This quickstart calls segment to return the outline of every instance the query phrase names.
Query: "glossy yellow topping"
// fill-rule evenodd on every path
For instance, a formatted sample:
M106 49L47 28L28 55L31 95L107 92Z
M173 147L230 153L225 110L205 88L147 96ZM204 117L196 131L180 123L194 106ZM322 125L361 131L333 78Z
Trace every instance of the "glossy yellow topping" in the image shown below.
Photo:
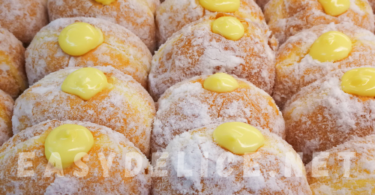
M80 22L76 22L68 26L62 30L59 36L58 41L61 49L66 53L73 56L80 56L85 54L94 49L103 43L104 39L103 35L101 30L87 23Z
M104 5L108 5L115 1L116 0L95 0L95 1Z
M82 68L75 71L67 76L67 77L64 81L61 87L62 91L63 91L70 94L76 95L85 100L88 100L107 87L108 85L107 77L105 76L103 72L95 68L89 67L87 68Z
M204 89L215 92L223 93L225 92L229 92L233 91L239 87L239 84L237 80L232 76L225 73L216 73L216 74L209 76L204 82Z
M312 58L321 62L332 62L341 60L347 58L350 53L352 50L352 43L349 37L342 33L337 31L329 31L320 36L313 44L310 49L310 50L309 54L313 57Z
M224 16L217 19L212 23L212 30L213 32L221 35L230 40L236 41L242 38L245 32L243 24L235 17L228 16Z
M248 153L256 152L260 147L264 145L264 137L260 131L254 127L245 123L237 122L228 122L230 123L225 123L221 125L216 128L213 134L213 138L216 143L220 146L230 151L235 154L242 155Z
M79 160L87 154L92 147L94 143L94 139L92 133L86 128L82 126L73 124L66 124L58 127L52 130L48 135L45 141L45 154L47 159L51 162L61 162L62 166L56 168L66 168L70 166L75 162Z
M323 7L324 11L328 14L333 16L337 16L342 14L347 11L350 7L350 0L319 0L320 3Z
M202 6L204 8L210 11L215 12L234 12L238 10L240 6L240 0L199 0L199 2Z
M341 86L343 91L350 94L362 96L375 97L375 68L357 68L348 71L343 75L342 80Z

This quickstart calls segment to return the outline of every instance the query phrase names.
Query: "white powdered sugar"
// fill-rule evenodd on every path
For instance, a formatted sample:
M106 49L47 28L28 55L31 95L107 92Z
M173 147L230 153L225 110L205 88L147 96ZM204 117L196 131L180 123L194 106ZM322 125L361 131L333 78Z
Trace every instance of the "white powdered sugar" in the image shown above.
M242 79L237 79L241 86L246 86L227 93L217 93L206 90L199 81L203 81L209 76L199 76L179 83L167 90L165 94L158 100L158 110L154 121L151 142L151 147L153 152L160 151L167 146L170 141L177 135L190 130L211 124L233 121L243 122L266 129L282 137L286 137L284 130L285 126L283 117L272 98L266 93L252 84Z
M160 45L166 42L168 38L172 36L176 32L183 28L184 26L194 22L204 17L216 15L219 12L212 12L208 10L203 8L199 3L199 1L193 0L167 0L161 4L157 10L156 15L156 21L158 28L158 40ZM257 4L252 0L241 0L239 10L233 13L224 13L227 14L234 15L239 17L246 18L252 21L260 23L265 23L263 14L261 10Z
M151 185L151 179L149 174L144 171L150 169L150 165L146 157L129 141L121 134L102 126L86 122L72 121L59 121L53 120L41 123L25 130L16 135L0 148L0 164L4 169L0 169L0 181L3 185L0 186L0 193L21 194L31 193L34 194L129 194L137 194L148 195ZM88 153L88 160L83 160L88 169L87 176L83 177L77 176L76 173L80 173L83 169L75 166L63 170L63 177L54 174L50 177L44 176L46 168L48 162L44 154L44 142L47 132L63 124L74 124L81 125L90 130L94 137L94 144L92 148ZM35 157L26 160L34 165L27 169L32 170L35 175L27 177L17 177L18 166L25 166L22 161L17 163L17 159L22 152L34 153ZM141 157L142 162L137 161L141 171L136 175L132 177L126 177L123 175L130 171L125 166L125 162L124 157L130 153L136 153ZM115 154L111 167L108 171L109 177L104 176L104 171L98 156L101 152L107 159L111 153Z
M273 96L275 100L280 107L284 106L285 102L289 99L303 87L308 85L311 83L335 70L353 67L370 66L375 66L375 35L371 32L354 26L349 24L336 24L332 23L328 25L319 25L307 30L305 30L289 38L287 42L281 46L276 55L276 81ZM309 53L310 48L317 38L328 31L340 31L349 37L353 43L352 50L347 58L336 62L322 62L313 59Z
M298 1L290 0L271 0L265 7L265 16L271 31L272 31L280 43L284 43L288 37L292 36L304 29L308 29L316 25L334 23L338 24L343 23L349 23L369 30L374 32L374 16L371 8L367 1L368 0L350 0L350 7L346 12L338 16L332 16L325 13L323 8L318 0L302 0Z
M156 195L159 194L273 194L277 193L284 194L311 194L305 175L304 166L298 156L296 160L291 162L292 175L289 177L285 177L286 153L296 154L291 146L284 141L277 135L270 133L266 130L262 131L265 138L265 144L254 153L248 155L249 160L245 160L245 156L240 155L236 155L223 149L213 141L212 134L217 124L186 132L177 136L173 139L165 150L169 155L169 157L161 160L168 172L168 177L154 177L152 193ZM295 172L303 173L301 177L296 177ZM258 171L260 171L258 175L254 175Z
M303 88L288 101L283 111L285 121L287 136L287 140L294 148L298 152L303 152L304 156L304 162L310 162L313 152L325 151L326 150L350 140L354 137L363 136L374 133L373 129L375 116L375 101L370 98L363 99L362 97L357 96L346 93L341 89L341 76L350 69L344 69L332 73L310 85Z
M149 91L156 101L163 92L176 83L192 77L207 74L212 74L218 72L224 72L238 76L239 78L243 78L253 83L253 84L271 94L274 82L275 72L275 56L274 51L277 46L273 37L269 37L270 33L257 23L247 21L243 21L247 27L245 35L240 40L236 41L229 40L222 36L211 31L211 23L214 18L205 18L186 26L178 32L173 35L156 53L153 58L151 71L149 77Z
M370 135L363 138L355 138L352 140L326 151L329 155L328 159L323 158L321 155L315 158L320 158L327 163L326 168L321 168L328 171L328 176L322 177L316 177L320 173L313 172L312 165L314 164L310 163L306 166L309 181L312 191L316 194L370 194L375 190L375 186L371 184L375 177L375 135ZM346 160L350 163L348 167L344 162L345 155L349 155ZM345 175L347 170L349 175Z
M120 25L126 28L138 36L147 46L153 53L156 44L155 37L155 27L153 11L155 10L156 2L158 0L117 0L111 4L107 5L102 5L94 1L70 0L48 0L48 8L49 16L51 21L61 18L80 17L90 17L103 19Z
M30 43L33 38L38 31L44 26L48 24L48 17L46 5L46 0L2 0L0 3L0 26L7 29L12 33L20 40L25 43Z
M52 22L38 33L26 51L26 70L30 85L34 83L50 73L66 67L108 66L111 66L126 74L130 75L136 80L145 86L151 63L152 56L150 52L147 48L137 36L128 30L121 26L102 19L94 18L84 18L64 18L56 20ZM69 25L77 22L86 22L98 28L103 32L104 42L94 50L82 56L71 56L63 52L59 46L58 39L60 32Z
M148 155L151 127L155 113L155 108L153 100L142 86L129 76L123 74L117 70L110 67L95 67L105 73L108 78L114 77L113 88L107 92L99 93L87 102L77 96L66 93L61 90L61 86L66 77L71 73L80 68L67 68L48 75L24 92L16 101L13 118L12 117L13 127L13 132L17 133L26 128L50 119L67 120L75 120L88 121L109 127L123 134L146 154Z

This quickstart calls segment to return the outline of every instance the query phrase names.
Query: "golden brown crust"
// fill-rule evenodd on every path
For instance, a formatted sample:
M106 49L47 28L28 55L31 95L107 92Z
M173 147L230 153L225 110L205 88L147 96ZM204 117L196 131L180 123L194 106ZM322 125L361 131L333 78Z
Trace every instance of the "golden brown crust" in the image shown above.
M155 27L153 11L155 5L150 5L152 0L147 1L143 0L117 0L109 5L104 5L93 0L48 0L48 8L49 16L51 21L61 18L80 17L86 17L101 18L120 25L126 28L138 36L147 46L152 53L154 50L156 45L155 34Z
M12 124L11 119L13 114L13 110L14 102L12 98L7 94L1 90L0 91L0 146L6 141L13 135L12 130Z
M53 120L38 124L19 133L3 145L0 149L0 194L103 194L148 194L151 184L151 178L147 173L150 166L146 157L130 142L122 135L105 127L87 122L69 121L62 122L57 120ZM88 159L81 160L88 167L87 175L77 176L77 173L81 173L85 170L75 164L71 167L63 169L63 178L53 174L49 177L44 176L48 162L44 154L44 142L49 132L55 128L64 124L75 124L84 126L92 132L95 141L93 146L88 153ZM124 157L131 152L135 153L142 158L140 173L133 177L125 176L130 170L125 167ZM114 155L112 165L108 172L108 177L104 175L103 167L99 159L99 155L104 155L107 161L111 154ZM34 157L24 160L33 164L28 168L26 162L18 161L23 153L33 153ZM26 172L21 172L18 168L26 166L25 171L33 171L33 176L27 176Z
M265 8L265 17L270 29L281 44L285 42L290 37L304 29L308 29L314 26L322 24L338 23L350 23L369 30L373 32L374 30L374 16L371 10L372 10L367 0L351 0L351 5L348 11L336 17L326 14L322 6L318 0L271 0Z
M33 38L38 31L44 26L48 24L48 17L46 5L46 0L2 0L0 3L0 26L7 29L17 37L21 41L26 44L30 43Z
M52 22L38 33L26 51L26 70L30 86L48 74L67 67L107 66L111 66L126 74L131 76L145 87L147 86L147 76L150 69L152 56L150 52L147 48L137 36L128 30L121 26L102 19L92 18L62 18ZM81 56L74 57L63 52L59 46L58 39L60 32L67 26L75 22L86 22L98 28L103 32L104 42L95 49Z
M24 68L25 64L25 60L24 56L25 50L21 42L12 34L5 29L0 28L0 89L12 96L14 99L24 90L25 90L28 85L26 76Z
M16 100L13 119L13 132L17 133L27 128L47 120L57 119L60 120L72 120L87 121L106 126L122 134L132 142L143 152L148 156L150 148L150 136L155 109L154 102L145 89L131 77L123 74L117 70L110 67L95 67L104 72L113 87L105 89L87 101L84 100L77 96L66 93L61 90L61 86L66 77L71 73L80 68L68 68L50 74L28 89Z
M211 31L211 22L217 18L223 16L223 13L216 16L202 19L186 26L171 37L168 40L155 54L153 58L151 71L149 77L149 90L155 101L163 94L166 89L179 82L196 76L213 74L217 72L223 72L237 76L253 83L253 84L271 94L273 89L275 74L275 51L277 47L277 42L263 26L256 22L250 22L243 19L240 19L245 28L245 35L239 40L235 41L229 40L222 36Z

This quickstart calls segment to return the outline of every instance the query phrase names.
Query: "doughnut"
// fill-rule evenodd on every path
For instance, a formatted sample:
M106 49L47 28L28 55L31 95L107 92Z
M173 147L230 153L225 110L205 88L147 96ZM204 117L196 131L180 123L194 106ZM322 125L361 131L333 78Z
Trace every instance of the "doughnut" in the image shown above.
M350 23L374 32L374 16L370 5L367 0L347 0L341 1L336 4L333 3L337 1L325 0L270 0L268 4L265 7L264 14L270 29L278 40L280 44L284 43L289 37L294 35L304 29L308 29L314 26L322 24L338 23Z
M52 22L38 33L26 51L26 71L30 85L41 79L46 75L50 73L66 67L108 66L111 66L126 74L130 75L144 86L147 84L147 77L151 64L152 56L147 48L136 35L122 27L102 19L88 18L62 18ZM78 47L70 49L84 51L88 52L82 55L71 53L67 50L62 50L60 42L60 37L64 42L64 30L69 30L70 28L74 34L70 37L77 38L74 40L67 40L68 43L74 42ZM83 47L89 45L84 41L87 36L92 36L91 31L96 31L102 41L102 44L94 44L90 51ZM83 33L74 33L74 27L76 27L77 31ZM82 27L76 25L79 24L85 23L86 25ZM83 41L81 42L77 41L76 39Z
M86 1L78 0L48 0L48 12L50 21L52 21L60 18L83 17L90 17L104 19L113 23L119 24L135 34L144 42L152 53L156 47L155 32L154 12L156 8L158 0L90 0ZM119 36L122 32L115 33Z
M155 112L154 102L145 89L131 77L123 74L117 70L111 67L81 68L72 67L57 71L48 75L25 91L15 102L14 113L12 120L13 126L13 133L15 134L27 128L47 120L72 120L87 121L108 127L124 135L137 147L147 155L149 151L151 128Z
M152 179L152 192L154 195L163 194L174 194L178 195L183 194L304 194L309 195L311 192L305 174L305 168L301 160L290 145L278 136L266 130L263 131L247 124L236 122L217 125L211 125L186 132L175 137L169 144L164 153L169 155L161 155L156 161L154 168L155 175ZM155 171L156 168L163 170L166 174L162 173L156 174ZM285 158L289 156L292 158Z
M13 137L0 148L0 187L0 193L3 194L140 194L145 195L149 194L151 183L151 178L147 173L150 165L146 157L129 141L121 134L103 126L87 122L50 120L26 129ZM131 161L133 156L136 157L136 168L127 166ZM76 149L76 151L67 152L68 149ZM85 152L80 152L83 151L81 147L85 147ZM67 166L60 166L65 163ZM51 154L46 154L50 152L54 152Z
M375 44L370 44L375 41L375 37L372 32L347 24L331 24L327 25L322 25L316 26L308 30L305 30L293 36L280 47L276 55L276 78L273 96L277 104L282 108L286 101L291 98L293 94L297 93L302 87L306 86L331 72L339 69L366 66L375 66ZM334 53L335 47L344 47L346 42L351 46L343 53ZM323 44L319 45L324 40L329 39L334 36L332 46ZM337 58L327 59L319 59L321 54L326 54L330 56L338 56ZM318 52L311 53L314 48Z
M44 26L48 24L48 15L46 6L46 0L0 0L0 26L6 29L12 33L21 41L26 44L30 43L33 38L38 31Z
M375 112L375 94L371 88L375 86L375 68L371 67L362 67L360 68L338 70L315 82L303 88L287 102L283 111L283 115L285 120L286 136L287 142L291 144L297 152L302 152L304 162L307 163L312 159L314 153L324 151L350 140L354 137L362 137L374 133L373 123L374 119L371 113Z
M0 27L0 90L2 90L10 95L15 98L28 86L27 81L26 75L24 70L25 60L24 56L25 50L22 44L15 36L5 29Z
M155 117L151 139L151 148L152 152L160 151L166 147L173 137L189 130L197 128L211 124L229 121L241 121L270 131L285 139L285 127L284 120L281 113L272 98L266 93L249 82L242 79L235 78L227 74L222 73L218 73L214 75L195 77L177 84L168 89L158 101L158 110ZM221 91L221 89L227 86L234 86L229 90ZM214 89L209 87L214 85Z
M375 161L375 157L374 153L375 149L375 135L371 135L361 138L356 138L352 140L326 151L315 158L316 159L315 164L309 163L306 168L308 178L312 191L316 194L372 194L375 190L373 174ZM319 167L319 160L323 163L327 163L325 167L327 171L326 173L313 169L313 165Z
M188 24L198 20L207 16L214 16L218 13L224 13L243 18L246 18L250 21L265 24L264 16L261 10L257 4L252 0L225 0L221 1L209 0L165 0L159 7L156 12L157 37L159 45L160 45L166 42L168 38ZM218 4L222 2L224 6L216 5L214 4Z
M12 136L12 124L11 120L13 112L14 100L7 94L1 90L0 91L0 146Z
M221 72L228 73L247 80L251 82L256 86L271 94L273 89L275 74L275 51L277 47L277 41L270 35L270 31L265 31L258 23L246 21L235 17L218 14L217 16L198 21L186 26L178 32L177 32L157 51L153 57L149 79L149 91L153 98L156 100L163 94L165 90L178 82L197 76L213 74L217 72ZM243 32L243 36L239 40L234 40L226 35L223 31L221 35L219 30L214 32L211 26L226 19L236 21L239 23L227 29L234 29L243 26L243 28L237 35ZM222 27L218 24L218 28Z

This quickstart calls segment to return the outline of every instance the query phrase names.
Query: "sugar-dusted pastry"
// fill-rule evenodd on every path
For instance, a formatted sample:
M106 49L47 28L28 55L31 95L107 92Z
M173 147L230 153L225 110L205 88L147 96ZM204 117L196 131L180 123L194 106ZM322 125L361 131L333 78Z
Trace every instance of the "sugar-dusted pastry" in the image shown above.
M270 29L278 40L279 40L280 44L285 42L287 38L295 34L304 29L308 29L314 26L322 24L338 23L350 23L371 31L374 32L374 16L370 5L367 0L342 0L338 1L334 0L270 0L265 9L265 17Z
M48 24L48 15L46 5L47 4L46 0L0 0L0 26L6 29L12 33L21 41L26 44L30 43L33 38L38 31L44 26Z
M375 35L371 32L348 24L330 25L320 25L301 32L292 37L280 47L276 55L276 79L273 96L277 104L282 108L286 101L291 98L293 94L297 93L302 87L306 86L333 71L345 68L368 66L375 66Z
M26 51L26 70L30 85L34 83L50 73L66 67L108 66L111 66L126 74L130 75L144 86L146 86L147 78L151 63L152 56L150 52L138 37L123 27L105 20L93 18L62 18L52 22L38 33Z
M12 136L12 123L11 121L13 112L14 100L7 94L1 90L0 91L0 146Z
M22 44L15 36L5 29L0 27L0 90L2 90L10 95L15 98L24 90L25 90L28 85L26 76L24 68L25 64L25 60L24 56L25 50Z
M215 16L219 13L249 19L247 20L263 24L265 23L263 14L261 10L254 0L223 0L219 1L215 0L166 0L158 7L156 14L156 22L158 29L157 33L159 44L160 45L166 42L168 38L188 24L196 21L206 16Z
M256 86L271 94L273 89L275 74L275 51L277 47L277 41L269 34L272 32L266 31L258 22L252 22L235 17L218 14L217 16L203 19L186 26L182 29L174 34L155 54L153 58L151 71L149 77L149 90L155 101L163 94L166 89L179 82L196 76L213 74L217 72L222 72L234 75L251 82Z
M311 189L314 194L330 195L333 194L372 194L375 190L374 180L375 148L375 135L371 135L361 138L356 138L331 149L315 157L316 159L313 163L309 163L306 168L307 174Z
M153 152L162 151L175 136L180 134L189 130L216 123L220 123L230 121L241 121L270 131L285 139L285 127L284 120L281 113L272 98L266 93L249 82L231 76L223 73L218 73L213 75L195 77L177 84L168 89L158 101L158 110L154 122L151 140L151 149Z
M305 174L305 169L301 160L291 146L278 136L266 130L262 130L244 123L236 122L231 122L218 125L213 125L204 127L189 131L177 136L170 143L164 152L169 155L163 155L158 159L154 160L157 162L154 168L161 167L160 174L153 177L152 192L154 195L165 194L172 194L176 195L187 194L298 194L310 195L311 193Z
M0 149L0 194L102 194L137 194L148 195L151 187L151 178L148 172L150 165L147 159L138 148L137 148L121 134L103 126L87 122L71 121L63 121L53 120L44 122L29 128L19 133L6 142Z
M90 67L86 68L67 68L48 75L25 91L16 101L12 120L13 124L13 131L15 134L27 128L47 120L73 120L86 121L106 126L122 134L144 153L148 156L149 150L151 127L155 113L154 102L145 89L131 77L123 74L117 70L110 67Z
M91 17L104 19L113 23L108 24L116 23L126 28L138 36L147 46L153 53L156 44L155 35L155 31L154 12L156 8L157 0L88 0L84 1L80 0L48 0L48 7L49 17L51 21L61 18L80 17ZM117 32L120 37L121 32Z
M314 153L324 151L357 137L362 137L371 134L375 132L373 126L375 119L372 113L375 113L375 68L371 67L364 67L352 69L339 70L303 88L288 101L283 111L286 129L286 139L294 148L298 152L302 152L304 163L310 162Z

